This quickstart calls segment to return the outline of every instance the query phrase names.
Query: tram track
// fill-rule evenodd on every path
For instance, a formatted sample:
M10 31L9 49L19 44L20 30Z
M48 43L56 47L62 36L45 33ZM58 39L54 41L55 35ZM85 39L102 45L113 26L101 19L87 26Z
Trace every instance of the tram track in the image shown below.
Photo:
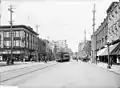
M0 75L0 83L4 83L5 82L19 77L22 76L29 74L36 71L42 70L49 67L56 65L58 64L56 63L48 65L42 65L42 67L39 63L39 65L26 67L12 70L7 71L0 73L1 77ZM39 66L40 65L40 68Z

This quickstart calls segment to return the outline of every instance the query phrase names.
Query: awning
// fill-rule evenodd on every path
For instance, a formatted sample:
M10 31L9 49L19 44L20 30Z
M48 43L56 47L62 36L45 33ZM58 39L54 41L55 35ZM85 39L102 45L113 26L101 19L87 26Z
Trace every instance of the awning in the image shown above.
M115 50L119 44L118 42L117 44L111 45L109 46L109 50L110 56L112 54L113 50ZM108 55L108 48L104 49L106 50L101 54L101 56L105 56Z
M102 49L97 52L97 56L101 56L106 49L107 48L104 48Z
M116 47L111 53L111 55L120 55L120 42Z

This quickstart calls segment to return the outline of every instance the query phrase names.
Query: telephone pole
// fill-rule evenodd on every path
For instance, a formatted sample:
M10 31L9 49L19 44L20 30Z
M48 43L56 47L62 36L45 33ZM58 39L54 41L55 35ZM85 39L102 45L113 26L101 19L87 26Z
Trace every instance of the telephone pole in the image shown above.
M93 58L94 58L95 63L97 63L97 37L95 33L95 14L96 12L95 7L95 3L94 6L92 13L93 11L93 26L92 24L93 28L93 35L95 40L93 40L95 44L94 50L93 53L94 51L93 55L94 54Z
M10 12L10 22L9 20L10 26L10 31L11 43L11 58L9 59L13 60L12 49L13 51L13 35L12 30L13 22L12 17L14 10L13 12L13 8L11 4L8 9ZM12 64L14 63L13 61Z
M1 0L0 1L0 27L1 25L1 18L2 20L1 15L2 17L1 13L2 15L2 5L1 7L2 3L1 5Z

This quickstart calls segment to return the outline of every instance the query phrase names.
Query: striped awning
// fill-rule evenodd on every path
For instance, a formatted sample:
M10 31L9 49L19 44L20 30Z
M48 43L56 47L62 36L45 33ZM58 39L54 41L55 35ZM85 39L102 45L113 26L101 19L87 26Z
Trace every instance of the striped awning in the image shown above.
M103 52L105 52L106 48L104 48L102 49L97 52L97 56L102 56Z
M120 43L115 43L117 44L111 45L109 47L109 51L110 55L115 55L120 54L119 51L120 53ZM108 47L106 47L102 49L97 52L97 56L104 56L108 55Z
M111 56L112 54L112 53L114 50L119 44L118 42L117 44L111 45L109 47L109 52ZM102 56L108 55L108 48L103 52Z

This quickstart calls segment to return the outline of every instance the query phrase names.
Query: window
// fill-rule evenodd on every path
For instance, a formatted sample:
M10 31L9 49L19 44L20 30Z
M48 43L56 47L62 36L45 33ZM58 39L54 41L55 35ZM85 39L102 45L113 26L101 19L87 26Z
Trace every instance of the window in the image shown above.
M17 36L16 35L15 31L13 31L13 37Z
M107 34L105 37L105 40L107 40Z
M102 38L102 42L104 42L104 38Z
M24 38L25 36L25 32L24 31L20 31L20 37Z
M111 21L111 17L109 17L109 21Z
M16 31L16 36L14 37L20 37L20 31Z
M4 32L4 37L10 37L10 32Z
M15 44L16 42L16 46L20 46L20 41L18 40L16 40Z
M114 17L114 15L111 16Z
M115 25L115 29L118 33L117 25Z
M13 46L16 46L16 41L13 41Z
M9 41L4 41L4 47L10 47L11 46L11 42Z

